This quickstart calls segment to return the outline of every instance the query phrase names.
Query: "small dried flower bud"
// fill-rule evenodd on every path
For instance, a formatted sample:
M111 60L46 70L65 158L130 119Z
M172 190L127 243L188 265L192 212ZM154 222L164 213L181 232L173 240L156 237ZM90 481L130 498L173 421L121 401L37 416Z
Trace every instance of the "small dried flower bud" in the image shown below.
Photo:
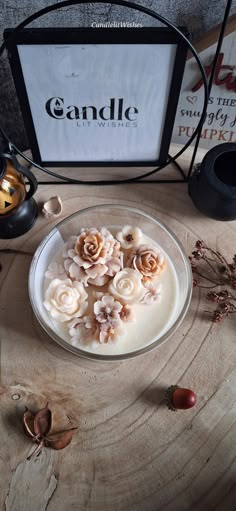
M220 304L220 308L222 313L224 312L226 313L230 310L231 310L230 302L224 302Z
M215 292L211 292L213 291L209 292L208 291L206 298L211 301L215 303L219 303L220 299L219 294Z
M202 254L201 250L195 250L197 251L193 251L192 254L194 258L194 259L199 260L203 258L203 252Z
M203 241L199 240L198 240L195 245L196 248L202 250L200 249L205 249L206 247L206 246Z
M232 298L232 296L229 292L228 290L223 290L219 292L218 295L221 299Z
M203 241L197 240L195 244L195 249L189 258L192 269L193 277L193 287L200 286L198 287L208 288L207 299L212 302L218 304L218 307L213 311L212 322L219 323L231 314L236 312L236 298L235 293L231 290L236 290L236 254L233 255L230 264L220 252L207 246ZM217 286L226 286L222 291L217 291ZM207 281L208 285L202 285L202 280L204 284L204 280ZM210 289L215 288L216 291L210 291ZM209 283L210 282L215 285L210 286Z
M221 306L222 310L227 311L225 312L231 311L231 312L235 310L236 308L233 303L232 303L228 301L227 301L221 304Z
M223 320L223 316L224 317L222 312L216 311L214 311L213 320L213 322L218 323L219 323Z

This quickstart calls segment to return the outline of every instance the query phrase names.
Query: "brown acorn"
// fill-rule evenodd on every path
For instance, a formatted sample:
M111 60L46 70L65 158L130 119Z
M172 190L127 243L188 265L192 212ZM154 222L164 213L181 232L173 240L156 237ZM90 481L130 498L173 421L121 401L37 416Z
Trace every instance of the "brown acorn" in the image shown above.
M181 388L177 385L171 385L167 390L165 394L165 398L168 406L172 411L191 409L195 404L196 402L196 396L194 392L190 389L185 388Z

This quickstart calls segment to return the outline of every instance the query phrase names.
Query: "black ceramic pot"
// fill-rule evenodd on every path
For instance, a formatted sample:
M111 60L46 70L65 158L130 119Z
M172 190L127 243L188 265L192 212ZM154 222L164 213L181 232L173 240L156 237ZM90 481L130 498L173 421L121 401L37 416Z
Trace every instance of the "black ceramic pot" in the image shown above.
M201 164L197 165L189 181L188 191L196 207L207 216L217 220L227 221L236 219L236 143L223 143L211 149L205 156Z
M37 218L38 214L38 209L36 203L32 197L31 198L21 204L21 205L14 213L3 219L0 218L0 239L9 239L18 237L28 232L34 224Z

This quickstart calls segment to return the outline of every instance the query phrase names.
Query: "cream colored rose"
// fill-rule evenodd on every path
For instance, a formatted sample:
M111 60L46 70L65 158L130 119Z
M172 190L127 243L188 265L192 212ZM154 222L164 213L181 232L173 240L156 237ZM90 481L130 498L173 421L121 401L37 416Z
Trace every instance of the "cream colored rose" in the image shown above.
M69 279L62 280L58 279L54 279L50 284L46 291L45 295L44 306L53 318L60 322L64 322L83 315L87 308L88 304L86 300L88 296L84 288L83 284L77 281L73 282Z
M144 295L146 291L142 284L142 275L137 271L133 269L129 268L124 268L122 271L118 272L110 283L108 287L110 293L117 298L118 298L121 303L126 304L132 304L136 303L140 301Z
M68 245L68 250L63 252L63 257L65 258L64 265L69 275L68 276L73 280L75 279L83 282L86 287L90 284L98 286L103 286L108 282L109 278L114 276L119 271L123 265L120 248L120 244L106 228L103 226L99 232L96 228L82 229L81 231L74 241L74 246Z
M85 269L89 268L94 265L101 264L105 264L107 260L111 257L115 243L113 236L104 228L99 232L96 228L91 228L85 230L77 237L74 250L75 250L76 257L74 260L81 266Z
M163 255L158 248L142 245L140 245L136 250L132 252L127 262L127 266L133 268L142 274L143 281L156 278L160 274L164 268L166 264Z

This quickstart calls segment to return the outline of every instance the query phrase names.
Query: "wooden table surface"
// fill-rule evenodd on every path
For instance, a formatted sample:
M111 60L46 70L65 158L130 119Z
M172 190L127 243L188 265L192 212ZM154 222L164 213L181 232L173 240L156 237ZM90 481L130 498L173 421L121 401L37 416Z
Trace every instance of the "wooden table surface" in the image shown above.
M236 252L236 222L220 222L209 219L196 210L188 195L186 184L151 184L113 185L106 187L50 184L40 185L35 197L40 209L43 202L57 193L62 198L64 209L59 220L46 220L40 213L35 225L28 233L17 239L0 241L0 249L12 249L10 253L0 252L1 271L0 276L0 338L1 342L0 417L0 509L7 511L146 511L234 511L236 507L236 342L234 314L222 325L213 324L206 313L205 293L195 289L187 316L173 337L153 352L126 362L112 363L91 362L71 354L59 346L42 330L31 309L27 286L29 269L32 257L39 243L58 221L76 211L88 206L106 203L118 203L136 206L154 215L169 226L180 239L189 255L197 239L203 239L229 257ZM60 452L45 448L38 457L25 460L34 446L22 430L22 416L26 406L38 411L48 400L57 424L68 426L77 424L79 428L69 446ZM171 412L163 402L164 392L171 383L191 388L197 393L197 404L192 410Z

